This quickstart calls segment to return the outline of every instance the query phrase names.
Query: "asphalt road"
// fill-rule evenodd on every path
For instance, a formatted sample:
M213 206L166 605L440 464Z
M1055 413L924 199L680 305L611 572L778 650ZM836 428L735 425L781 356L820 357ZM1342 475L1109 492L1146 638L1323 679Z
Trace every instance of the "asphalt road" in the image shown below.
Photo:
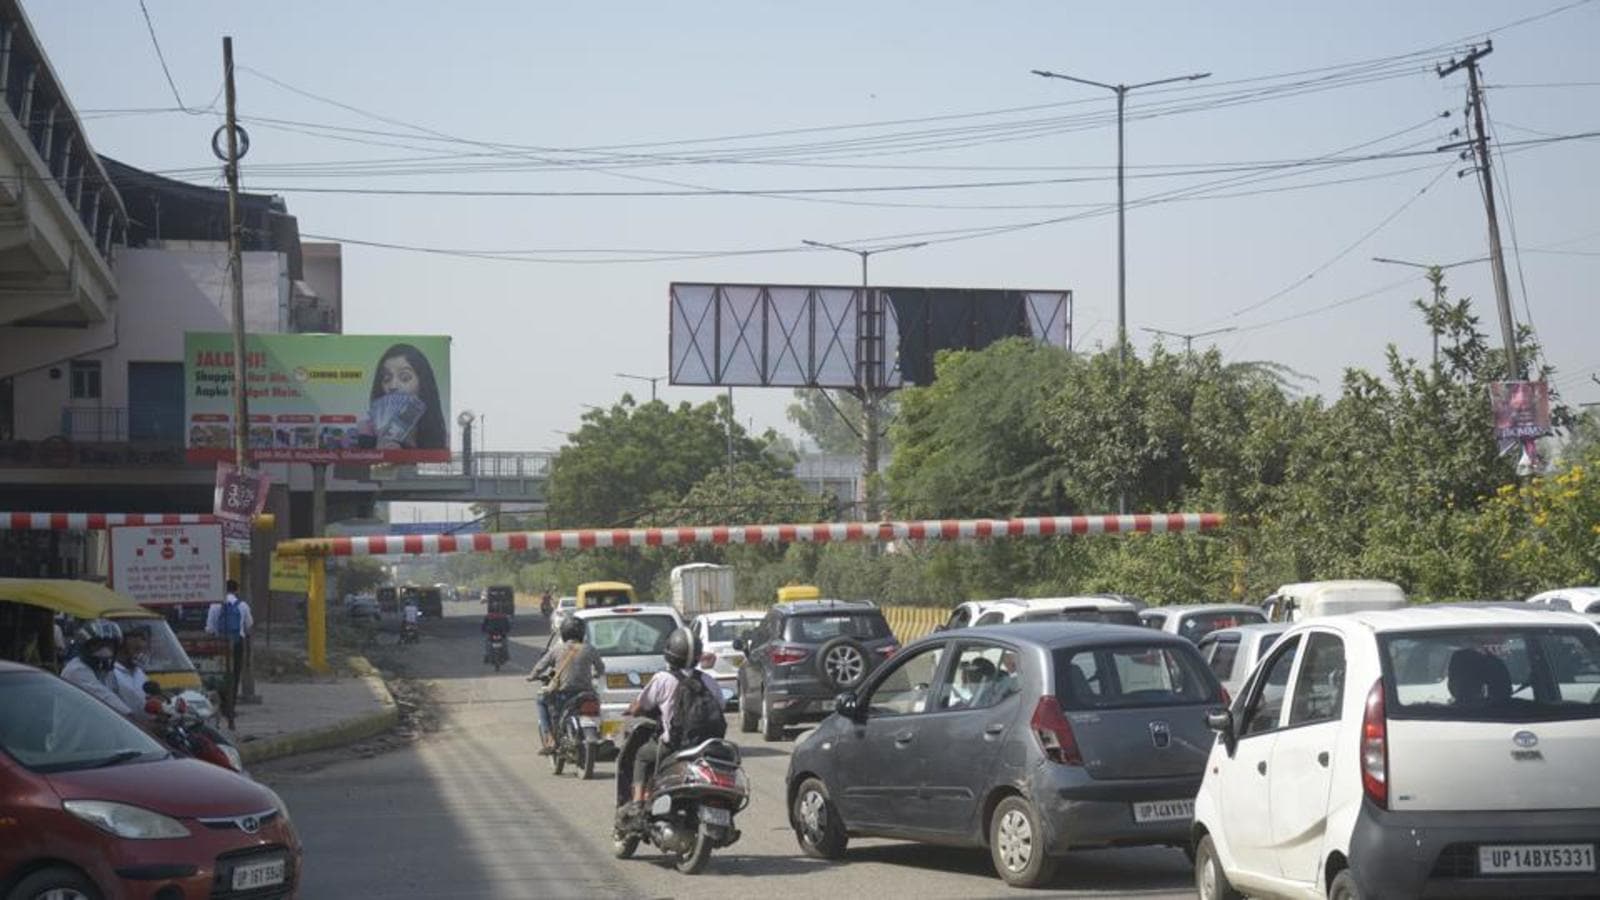
M887 841L855 840L843 863L826 863L801 856L782 807L790 744L766 744L753 735L742 745L755 799L739 818L742 841L717 853L702 876L682 876L647 846L631 861L610 857L614 766L601 763L591 781L552 775L545 759L538 756L533 686L522 680L546 640L537 614L520 616L513 637L511 665L498 674L482 664L477 603L451 604L445 620L426 622L421 643L401 649L408 674L431 681L445 717L442 729L403 749L366 759L343 754L284 760L262 766L254 774L282 794L307 849L301 895L308 900L365 897L404 898L655 897L729 898L893 895L920 897L1042 896L1193 897L1191 871L1181 851L1159 848L1078 852L1066 858L1050 890L1027 892L1007 888L995 875L987 853Z

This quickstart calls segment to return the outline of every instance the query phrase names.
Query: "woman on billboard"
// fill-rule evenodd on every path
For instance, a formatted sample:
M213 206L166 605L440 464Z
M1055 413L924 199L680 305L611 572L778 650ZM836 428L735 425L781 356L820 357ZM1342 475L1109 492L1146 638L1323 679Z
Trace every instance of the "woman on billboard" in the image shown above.
M413 449L436 450L448 449L449 436L444 423L443 409L433 369L425 356L413 345L403 343L391 346L381 357L373 378L368 416L358 440L359 446L366 449Z

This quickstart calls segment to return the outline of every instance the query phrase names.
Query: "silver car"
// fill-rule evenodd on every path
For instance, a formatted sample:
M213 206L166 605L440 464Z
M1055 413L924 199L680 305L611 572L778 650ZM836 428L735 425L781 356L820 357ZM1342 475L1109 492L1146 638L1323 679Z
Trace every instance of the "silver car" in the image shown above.
M934 633L907 646L852 693L839 696L835 712L799 744L792 755L786 784L791 823L803 852L821 858L840 859L851 836L879 836L989 849L998 874L1011 885L1034 886L1048 881L1060 856L1076 848L1139 845L1187 846L1195 796L1214 737L1207 728L1206 711L1222 704L1222 690L1191 642L1175 635L1132 626L1056 622L972 628Z
M1291 623L1266 623L1221 629L1205 635L1198 644L1199 651L1230 697L1238 696L1257 663L1262 658Z

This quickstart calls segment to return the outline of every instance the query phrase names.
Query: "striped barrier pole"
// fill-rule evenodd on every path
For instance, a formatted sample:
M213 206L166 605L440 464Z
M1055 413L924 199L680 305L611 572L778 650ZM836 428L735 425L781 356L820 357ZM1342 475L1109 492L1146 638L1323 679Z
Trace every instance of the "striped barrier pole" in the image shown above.
M102 530L125 525L181 525L214 523L216 519L210 514L187 514L165 513L157 514L123 513L19 512L0 512L0 530L32 531L71 531Z

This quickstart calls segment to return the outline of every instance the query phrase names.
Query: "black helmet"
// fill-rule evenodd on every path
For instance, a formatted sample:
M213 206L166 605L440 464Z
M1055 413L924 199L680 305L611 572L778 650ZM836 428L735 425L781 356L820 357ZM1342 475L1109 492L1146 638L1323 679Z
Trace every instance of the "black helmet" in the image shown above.
M116 623L103 619L95 619L84 622L77 631L76 638L81 658L93 668L103 671L109 671L114 663L114 657L121 647L122 641L122 631ZM102 647L111 650L111 655L102 657L96 654Z
M586 634L586 625L584 620L571 615L562 624L560 628L560 635L563 641L584 641Z
M688 668L693 660L698 660L700 653L699 641L691 630L686 627L678 627L668 637L663 655L670 667L677 669Z

